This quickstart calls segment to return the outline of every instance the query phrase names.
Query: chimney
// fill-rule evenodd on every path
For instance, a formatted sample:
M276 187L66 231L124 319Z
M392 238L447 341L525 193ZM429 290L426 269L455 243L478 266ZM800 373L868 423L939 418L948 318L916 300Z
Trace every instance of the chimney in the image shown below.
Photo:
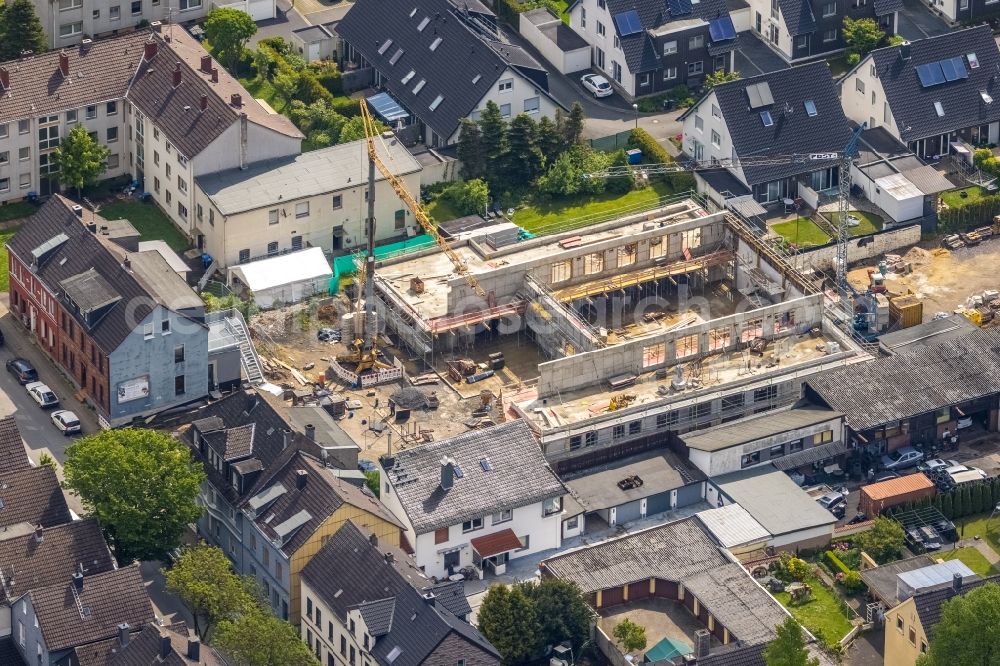
M181 64L179 61L175 63L175 67L172 73L172 84L175 89L180 85L181 81Z
M239 109L242 105L242 99L241 94L237 93L233 93L231 96L231 105Z
M392 553L391 552L387 552L385 553L384 554L384 559L386 563L391 565L394 561L394 557Z
M122 266L125 270L130 270L131 266L131 263L129 258L127 254L126 254L123 259Z
M34 539L36 543L40 543L44 540L43 532L43 528L41 524L40 524L35 527L34 535Z
M68 78L70 74L69 59L69 55L64 51L59 52L59 68L64 78Z
M454 461L447 456L446 456L441 459L441 473L440 486L442 490L447 491L453 487L454 479Z
M218 69L214 67L211 70L211 81L214 83L218 83Z
M283 442L282 450L287 449L291 442L291 432L288 430L282 430L282 434Z
M709 655L711 643L711 633L705 629L700 629L695 631L694 640L694 654L697 659L703 659Z
M899 53L900 57L904 62L910 60L911 51L911 47L910 42L904 40L899 46Z
M71 209L75 215L79 218L83 219L83 210L82 206L78 205L73 205Z
M122 623L117 626L118 632L118 640L121 647L126 647L129 643L129 635L130 625L127 623Z
M206 55L201 56L200 65L200 71L207 73L211 73L212 69L212 59L210 55L206 54Z
M10 89L10 78L9 71L4 67L0 67L0 88L4 93Z
M84 575L80 572L74 572L72 575L72 580L75 588L78 592L83 590L84 582Z
M208 96L204 94L200 97L199 107L201 111L206 111L208 104Z
M196 636L192 636L188 638L187 647L187 659L194 662L199 662L200 658L200 639Z
M172 650L171 638L167 635L161 634L160 639L159 655L161 659L165 660L171 654Z
M156 56L157 52L157 43L151 40L144 43L144 58L146 61L150 61Z
M305 431L305 435L309 440L315 441L315 426L312 424L306 424L304 429Z
M963 585L963 577L961 573L954 573L952 581L952 589L956 594L961 592Z
M305 487L307 483L309 474L307 470L299 469L301 470L296 470L296 488L301 489Z
M92 233L96 234L97 232L98 226L95 222L91 222L86 224L87 229Z

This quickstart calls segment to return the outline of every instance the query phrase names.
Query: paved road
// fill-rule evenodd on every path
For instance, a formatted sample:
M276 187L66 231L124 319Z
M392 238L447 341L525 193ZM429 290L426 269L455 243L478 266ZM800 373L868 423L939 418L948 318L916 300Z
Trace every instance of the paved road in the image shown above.
M899 13L898 33L906 39L912 41L946 33L950 31L949 26L935 14L920 0L904 0L905 9Z
M736 69L743 78L748 78L790 67L785 61L757 36L750 32L744 32L739 35L739 47L736 51Z

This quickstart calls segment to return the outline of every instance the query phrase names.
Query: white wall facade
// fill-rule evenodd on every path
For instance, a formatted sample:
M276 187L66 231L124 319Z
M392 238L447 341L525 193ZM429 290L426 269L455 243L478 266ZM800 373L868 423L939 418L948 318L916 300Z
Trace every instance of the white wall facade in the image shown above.
M845 115L858 124L868 122L868 129L882 127L894 137L900 139L899 130L892 116L881 82L878 78L872 58L868 57L844 77L840 83L840 96Z
M779 52L784 59L791 60L793 51L793 41L786 26L784 18L779 8L776 13L776 17L771 14L771 0L748 0L750 6L749 11L749 29L766 43ZM777 30L777 40L772 39L772 27ZM758 15L760 19L761 30L758 32L756 28Z
M159 21L175 23L185 23L202 19L207 15L211 5L207 0L92 0L85 3L81 0L34 0L35 9L49 38L50 48L56 48L79 43L85 38L95 38L130 32L142 21Z
M489 91L484 95L470 115L471 119L476 120L485 108L488 102L492 101L498 105L504 118L509 121L520 113L527 113L535 122L543 116L553 118L559 106L533 82L513 69L508 67ZM436 145L432 131L428 126L426 140L428 146L441 145L440 138ZM447 143L455 143L459 139L457 130ZM526 110L537 103L537 109L533 111ZM511 85L510 89L502 89L508 81Z
M573 6L570 12L570 27L584 38L591 46L591 61L594 67L603 73L607 79L620 88L630 97L635 96L635 78L628 67L624 53L616 44L616 33L614 23L606 4L601 0L582 0ZM615 77L615 64L620 66L620 77ZM599 1L605 6L599 6Z
M526 14L522 12L519 16L519 33L540 52L544 59L558 71L564 74L590 69L591 64L590 49L586 47L569 51L564 51L539 28L561 23L559 18L549 13L550 21L537 25L527 18Z
M712 92L689 111L683 122L682 150L691 158L700 161L707 161L730 159L736 158L733 141L726 122L722 114L715 92ZM728 169L742 182L748 186L741 169Z

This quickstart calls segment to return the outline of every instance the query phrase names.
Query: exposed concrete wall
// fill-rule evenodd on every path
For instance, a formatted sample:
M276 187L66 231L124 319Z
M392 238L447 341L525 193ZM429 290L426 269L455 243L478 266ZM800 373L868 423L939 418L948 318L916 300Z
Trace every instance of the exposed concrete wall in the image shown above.
M921 237L921 229L919 223L866 237L850 239L848 249L848 264L878 257L918 243ZM792 257L791 262L796 269L804 272L810 269L833 270L836 254L836 243L805 252ZM868 239L868 243L863 246L858 245L862 239Z

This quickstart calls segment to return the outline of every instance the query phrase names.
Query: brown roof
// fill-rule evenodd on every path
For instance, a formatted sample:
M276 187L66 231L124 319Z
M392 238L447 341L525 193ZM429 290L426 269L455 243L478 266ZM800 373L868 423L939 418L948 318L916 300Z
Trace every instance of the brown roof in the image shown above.
M873 500L880 500L915 491L932 488L935 486L924 473L916 473L864 486L861 491Z
M154 612L139 570L139 563L124 568L84 577L82 589L78 591L73 580L68 577L64 583L32 590L29 594L46 647L52 652L73 648L117 636L118 624L125 623L136 628L154 620Z
M60 52L68 54L70 76L66 79L59 70L60 51L52 51L25 59L2 63L9 73L10 90L0 98L0 122L22 119L122 98L139 63L144 35L140 31L117 38L99 41L86 45L66 47Z
M471 544L474 550L482 557L489 557L495 555L520 549L523 545L512 529L508 528L495 533L475 538L471 540Z
M50 527L70 522L72 518L54 469L49 465L17 471L0 473L0 527L6 527L22 523Z
M79 666L191 666L195 664L206 666L227 666L225 661L211 648L205 645L199 645L199 660L187 659L188 641L189 635L193 636L183 621L169 626L161 626L153 621L143 626L139 632L132 626L127 645L123 647L118 637L76 648L74 652ZM164 638L169 641L169 651L165 657L161 656Z
M34 588L52 585L65 580L74 572L82 569L86 576L113 570L116 566L96 519L85 519L41 530L42 542L38 541L34 533L11 537L0 540L0 569L3 575L0 590L0 600L13 600Z
M31 466L24 445L22 438L13 416L8 416L0 419L0 472L15 471L29 468Z

